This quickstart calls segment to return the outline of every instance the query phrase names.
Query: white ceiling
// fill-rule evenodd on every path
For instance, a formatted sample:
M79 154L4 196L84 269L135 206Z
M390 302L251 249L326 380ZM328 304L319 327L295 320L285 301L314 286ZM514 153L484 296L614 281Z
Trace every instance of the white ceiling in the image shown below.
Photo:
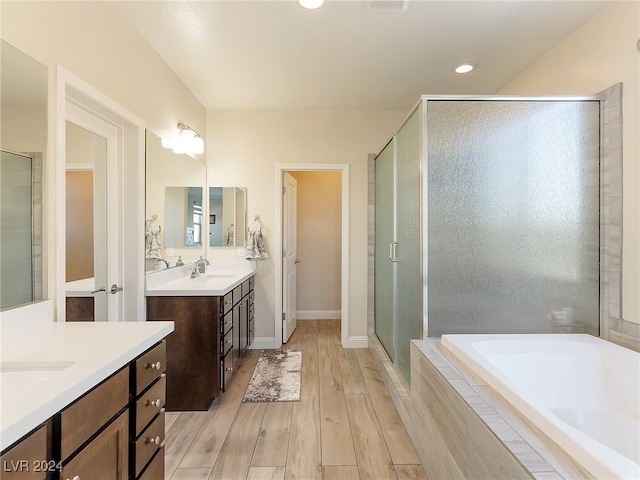
M316 10L304 10L295 0L277 1L210 0L206 1L128 1L116 3L123 13L168 63L206 108L215 109L307 108L316 109L409 109L421 94L493 94L609 4L603 1L436 1L412 0L404 12L367 11L364 1L325 0L325 5ZM473 72L463 76L453 73L453 66L469 61L477 66Z

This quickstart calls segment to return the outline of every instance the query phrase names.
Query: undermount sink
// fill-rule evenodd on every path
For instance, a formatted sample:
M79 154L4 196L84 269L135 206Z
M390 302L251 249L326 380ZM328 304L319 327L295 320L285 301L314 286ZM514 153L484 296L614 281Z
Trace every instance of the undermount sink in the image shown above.
M53 361L46 360L42 361L0 361L0 373L17 372L40 371L58 371L63 370L75 364L75 361Z
M233 273L213 272L210 272L203 274L199 277L196 278L204 278L202 279L211 278L229 278L233 277L237 275L237 273Z

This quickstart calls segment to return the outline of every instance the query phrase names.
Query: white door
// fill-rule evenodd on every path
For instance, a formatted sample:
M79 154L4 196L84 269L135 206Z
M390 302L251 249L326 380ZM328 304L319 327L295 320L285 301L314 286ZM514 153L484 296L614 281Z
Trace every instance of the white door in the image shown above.
M67 171L83 170L92 172L93 184L92 192L93 210L93 220L92 225L84 218L74 218L68 213L66 217L67 242L67 267L70 261L79 260L93 264L93 278L80 279L74 278L74 282L80 282L90 286L94 300L94 313L96 321L118 321L123 317L122 284L123 274L121 268L120 254L121 242L121 220L118 208L119 188L118 174L119 170L118 135L116 127L95 115L67 101L67 129L65 153ZM93 256L79 259L72 258L76 253L70 246L70 235L74 231L88 228L93 230Z
M296 319L297 277L296 273L298 260L297 259L297 182L295 178L288 173L284 171L283 206L283 301L283 313L282 340L285 344L292 334L296 327Z

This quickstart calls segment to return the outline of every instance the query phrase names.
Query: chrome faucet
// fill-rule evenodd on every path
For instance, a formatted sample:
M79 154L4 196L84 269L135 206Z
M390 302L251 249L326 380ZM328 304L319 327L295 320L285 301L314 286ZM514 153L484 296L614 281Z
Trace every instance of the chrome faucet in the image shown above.
M194 264L193 272L192 272L190 277L193 278L199 277L200 275L205 273L206 269L206 265L210 265L210 262L201 256Z
M161 262L165 262L163 263L165 264L167 269L170 268L169 263L164 259L160 258L156 260L155 265L157 265Z

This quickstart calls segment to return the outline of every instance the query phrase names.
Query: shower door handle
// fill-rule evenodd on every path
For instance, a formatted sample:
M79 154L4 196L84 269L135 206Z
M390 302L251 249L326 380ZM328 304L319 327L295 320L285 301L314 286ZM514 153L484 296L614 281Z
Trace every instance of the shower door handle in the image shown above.
M401 242L393 241L390 243L389 252L389 258L391 262L397 262L399 261L396 254L396 249L397 245Z

